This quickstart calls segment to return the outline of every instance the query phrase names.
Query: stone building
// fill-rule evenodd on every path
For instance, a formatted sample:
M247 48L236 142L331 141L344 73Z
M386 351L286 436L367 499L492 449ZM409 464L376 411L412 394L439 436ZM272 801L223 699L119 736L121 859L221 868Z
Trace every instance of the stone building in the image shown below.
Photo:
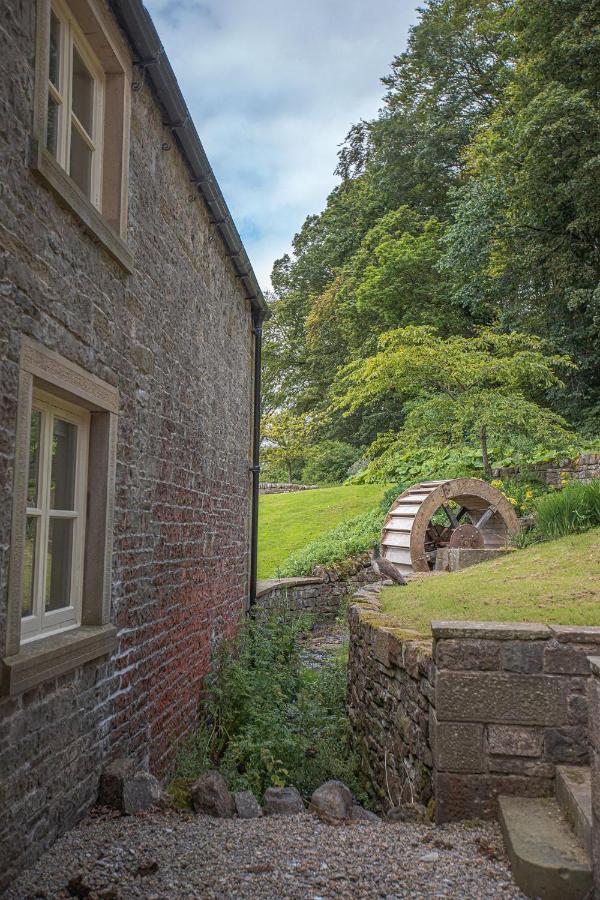
M252 522L257 483L253 444L263 298L151 20L139 0L4 0L0 7L0 262L0 839L0 889L94 803L101 766L123 754L163 776L172 768L181 739L195 723L200 685L216 643L235 628L254 586Z

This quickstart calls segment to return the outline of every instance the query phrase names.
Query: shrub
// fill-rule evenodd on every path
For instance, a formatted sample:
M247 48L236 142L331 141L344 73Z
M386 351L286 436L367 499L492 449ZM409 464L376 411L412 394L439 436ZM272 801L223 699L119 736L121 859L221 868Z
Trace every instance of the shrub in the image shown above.
M367 551L380 539L381 528L390 505L402 491L406 489L406 485L398 485L387 491L379 505L368 512L341 523L333 529L308 544L303 548L290 555L278 568L276 577L294 577L311 574L316 565L332 565Z
M541 481L534 479L525 479L520 477L516 478L494 479L490 482L492 486L500 490L512 504L518 516L524 516L533 514L536 504L541 496L545 496L548 492L548 486Z
M537 505L536 528L545 539L554 539L568 534L585 531L600 524L600 479L596 479L586 485L579 482L573 482L567 485L560 491L550 492L540 499Z
M343 482L348 475L349 470L361 455L361 450L354 447L342 441L327 440L306 448L306 462L302 474L302 480L304 484L334 484Z
M236 641L221 648L214 675L210 678L201 726L183 748L174 784L194 778L208 769L218 767L232 790L250 789L259 798L267 787L294 784L306 798L322 783L330 778L342 779L363 802L366 798L357 775L357 763L349 745L349 727L345 711L346 673L345 659L340 655L321 670L308 670L301 662L301 639L311 625L310 618L294 619L287 615L268 619L248 620L240 630Z

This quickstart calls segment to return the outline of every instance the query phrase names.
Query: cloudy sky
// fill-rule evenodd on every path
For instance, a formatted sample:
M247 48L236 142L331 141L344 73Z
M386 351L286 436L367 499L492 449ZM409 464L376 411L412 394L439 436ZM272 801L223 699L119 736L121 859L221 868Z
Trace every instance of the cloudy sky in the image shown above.
M307 215L321 210L334 183L337 148L353 122L375 115L384 89L378 79L386 73L392 57L404 49L409 25L416 21L416 0L232 0L145 0L164 44L208 156L240 232L262 287L268 288L272 262L289 249L291 239Z

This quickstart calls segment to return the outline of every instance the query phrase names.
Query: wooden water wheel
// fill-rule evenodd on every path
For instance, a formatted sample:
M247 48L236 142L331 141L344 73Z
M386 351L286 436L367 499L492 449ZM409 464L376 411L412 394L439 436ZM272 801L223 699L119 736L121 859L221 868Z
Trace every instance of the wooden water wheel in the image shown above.
M381 542L381 556L393 563L401 573L428 572L434 568L437 552L441 547L487 549L499 549L505 546L510 536L519 530L518 519L511 504L502 493L483 480L471 477L451 480L422 482L405 491L391 506L383 527Z

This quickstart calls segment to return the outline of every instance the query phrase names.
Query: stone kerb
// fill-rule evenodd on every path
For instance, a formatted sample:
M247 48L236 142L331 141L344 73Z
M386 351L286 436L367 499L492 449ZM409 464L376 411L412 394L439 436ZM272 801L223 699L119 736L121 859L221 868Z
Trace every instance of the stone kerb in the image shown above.
M365 588L354 598L348 614L350 631L347 707L352 730L352 741L373 800L384 810L402 803L417 801L428 803L432 795L432 774L433 760L429 740L429 723L433 698L433 671L430 641L416 631L400 630L395 620L382 614L376 590Z
M435 707L431 713L431 738L435 770L434 783L437 822L463 818L495 818L497 794L542 795L553 793L556 764L582 764L588 762L588 683L590 679L589 653L600 653L600 628L517 623L432 622L433 656L435 667Z

